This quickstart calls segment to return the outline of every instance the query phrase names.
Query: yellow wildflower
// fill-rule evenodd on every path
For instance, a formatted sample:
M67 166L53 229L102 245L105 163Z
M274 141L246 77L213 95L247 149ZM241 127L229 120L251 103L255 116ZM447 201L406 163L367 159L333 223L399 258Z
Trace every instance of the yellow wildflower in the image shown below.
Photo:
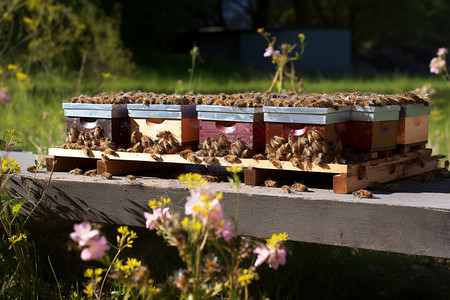
M30 24L34 21L32 19L28 17L24 17L23 20L24 23Z
M8 70L14 70L18 67L16 65L12 64L8 64L8 68L7 66Z
M156 209L158 207L157 202L156 200L152 199L151 201L150 199L148 204L151 209Z
M88 285L83 291L84 293L90 296L94 295L93 294L93 287L90 285Z
M231 165L233 166L226 167L227 172L234 173L238 173L242 171L243 167L242 165Z
M96 268L95 271L95 275L99 276L103 273L103 269L101 268Z
M21 233L20 232L19 236L14 235L11 237L7 239L13 244L17 243L18 242L27 238L27 236L25 234Z
M185 173L187 174L182 174L177 178L182 181L183 181L183 183L189 187L194 188L201 188L205 187L208 183L200 174L196 173Z
M181 225L185 228L187 228L189 224L189 220L186 216L181 222Z
M280 244L288 239L288 234L286 233L281 233L279 234L273 234L271 238L270 239L266 239L266 242L267 246L273 249L278 249Z
M12 158L1 158L1 167L0 174L10 173L11 174L16 174L20 173L21 170L20 165L17 161Z
M111 77L111 73L107 72L101 72L101 76L105 79L106 78Z
M94 273L94 270L91 268L89 268L85 270L84 277L88 278L92 278Z
M16 73L16 77L17 79L22 81L23 80L29 79L28 78L28 76L24 73L19 71L19 72Z
M257 32L260 33L264 32L264 28L259 28L258 27Z

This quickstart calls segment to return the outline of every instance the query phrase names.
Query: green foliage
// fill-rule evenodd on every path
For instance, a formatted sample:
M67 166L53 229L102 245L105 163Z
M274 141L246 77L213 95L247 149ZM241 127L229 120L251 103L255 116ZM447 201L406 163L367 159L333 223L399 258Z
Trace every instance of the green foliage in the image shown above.
M5 65L9 63L15 63L24 67L25 73L29 75L32 70L44 70L47 75L55 71L62 72L73 69L78 69L82 63L82 57L86 52L88 59L86 66L87 70L99 75L102 72L114 72L122 74L132 70L131 53L123 47L120 35L118 18L108 17L94 2L86 0L69 3L52 0L15 0L0 2L0 65Z

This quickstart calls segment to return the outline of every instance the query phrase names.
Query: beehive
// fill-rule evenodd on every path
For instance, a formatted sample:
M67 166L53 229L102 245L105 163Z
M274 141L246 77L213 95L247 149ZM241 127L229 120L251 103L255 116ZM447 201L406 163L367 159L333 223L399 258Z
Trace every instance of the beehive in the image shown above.
M400 106L396 105L378 106L358 106L356 105L351 107L351 118L349 134L348 136L349 140L348 142L350 147L356 150L361 150L370 152L392 150L396 148L397 136L397 125L399 117Z
M66 119L66 132L69 132L70 127L73 126L80 132L91 132L98 126L102 127L105 137L109 138L114 142L116 146L127 146L130 142L130 120L128 116L126 104L99 104L77 103L63 103L62 105Z
M233 142L239 137L246 145L255 149L262 149L265 143L265 125L263 119L263 115L262 108L258 107L254 108L246 107L235 107L211 105L197 105L198 117L200 121L200 134L199 139L200 143L203 143L207 137L216 139L218 139L221 132L232 142Z
M266 106L263 108L264 114L264 120L266 123L266 141L269 141L272 137L277 136L288 137L290 134L294 136L303 136L309 130L314 129L318 131L325 140L335 142L339 139L345 147L347 140L348 123L350 119L350 108L345 106L341 107L337 109L331 108L301 107L282 107Z
M195 105L169 105L157 104L153 105L137 104L128 104L128 112L131 122L131 132L137 131L145 135L155 139L158 133L164 131L170 131L177 139L180 143L180 145L198 144L199 134L199 125Z

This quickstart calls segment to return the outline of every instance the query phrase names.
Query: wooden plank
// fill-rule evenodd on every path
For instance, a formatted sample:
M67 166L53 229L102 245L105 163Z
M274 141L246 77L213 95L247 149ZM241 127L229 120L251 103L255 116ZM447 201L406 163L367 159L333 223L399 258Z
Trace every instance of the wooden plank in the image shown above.
M97 173L100 174L107 172L113 175L130 174L151 169L166 168L173 166L173 164L163 163L154 163L138 161L129 161L113 160L106 162L101 160L97 160Z
M56 172L65 171L69 171L75 168L79 168L85 170L93 169L96 168L96 160L85 158L60 157L51 156L46 158L46 162L47 170L50 171L52 170Z
M366 176L360 180L357 175L340 174L333 177L333 191L336 193L349 193L356 190L370 186L374 182L382 183L405 178L435 170L439 162L433 159L428 159L424 161L425 167L420 166L414 161L410 161L405 163L395 164L395 168L393 171L390 165L379 166L376 168L370 168L366 169Z

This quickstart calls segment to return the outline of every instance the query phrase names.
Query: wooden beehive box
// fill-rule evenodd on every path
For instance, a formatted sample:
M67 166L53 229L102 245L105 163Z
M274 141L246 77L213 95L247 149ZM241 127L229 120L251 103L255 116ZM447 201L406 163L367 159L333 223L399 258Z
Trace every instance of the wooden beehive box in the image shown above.
M429 122L430 106L427 106L419 104L408 104L406 105L402 105L400 110L400 114L398 122L397 139L397 145L402 148L426 144L428 140L428 126Z
M377 107L375 106L352 106L351 111L351 116L349 142L349 145L352 149L371 152L392 150L396 148L397 138L397 127L399 116L400 106L395 105Z
M221 132L233 143L238 137L249 146L255 150L262 149L265 143L265 125L263 119L263 115L262 108L249 108L209 105L197 105L198 117L200 121L200 135L199 140L202 144L207 137L218 139Z
M128 116L126 104L98 104L76 103L63 103L62 105L66 119L66 132L69 132L70 126L74 126L79 132L89 132L93 130L98 126L102 126L105 136L110 138L117 146L128 146L130 142L130 119Z
M347 143L348 125L350 118L350 107L340 107L338 110L331 108L297 107L280 107L266 106L263 108L264 114L264 120L266 123L266 141L268 141L274 136L282 136L286 138L289 134L296 136L301 136L311 129L317 129L325 139L331 141L341 140L344 147Z
M135 104L128 104L128 112L131 122L131 132L137 131L152 138L156 138L158 133L164 131L170 131L178 140L181 145L198 144L199 134L199 127L195 105L167 105L157 104L153 105Z

